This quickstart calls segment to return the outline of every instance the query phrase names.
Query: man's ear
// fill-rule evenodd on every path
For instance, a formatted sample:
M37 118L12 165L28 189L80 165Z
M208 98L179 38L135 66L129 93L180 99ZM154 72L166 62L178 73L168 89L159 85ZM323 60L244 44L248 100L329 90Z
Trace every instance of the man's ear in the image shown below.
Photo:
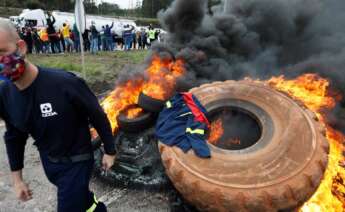
M20 54L24 56L25 54L26 56L27 50L27 46L24 40L21 40L17 41L18 50Z

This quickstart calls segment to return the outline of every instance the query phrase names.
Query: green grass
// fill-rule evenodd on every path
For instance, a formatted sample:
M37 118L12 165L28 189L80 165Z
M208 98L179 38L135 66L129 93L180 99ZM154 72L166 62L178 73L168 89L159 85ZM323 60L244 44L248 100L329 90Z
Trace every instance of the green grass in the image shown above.
M89 53L85 53L85 64L86 80L89 85L95 92L99 93L104 91L113 87L117 77L119 73L125 65L132 65L139 64L143 63L144 59L147 54L147 51L132 51L128 52L119 51L115 52L99 52L96 56ZM80 54L72 53L70 54L44 55L31 55L28 57L30 61L37 65L44 67L63 69L69 71L74 72L80 76L83 76L82 69L82 62Z

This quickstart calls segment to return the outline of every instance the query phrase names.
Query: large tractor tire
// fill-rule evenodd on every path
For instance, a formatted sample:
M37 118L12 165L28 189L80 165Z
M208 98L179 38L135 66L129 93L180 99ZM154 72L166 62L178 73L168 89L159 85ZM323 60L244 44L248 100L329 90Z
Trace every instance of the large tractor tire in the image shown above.
M242 108L254 115L261 125L262 131L260 139L253 145L247 148L239 150L225 150L209 144L213 156L209 159L200 159L191 151L186 154L176 147L168 147L160 142L160 152L167 174L177 189L184 197L188 201L202 211L278 211L293 210L300 206L311 197L318 187L323 177L328 161L329 145L326 139L324 126L317 122L317 117L311 112L304 108L289 97L262 84L246 81L227 81L204 85L191 91L209 111L219 107L228 106Z

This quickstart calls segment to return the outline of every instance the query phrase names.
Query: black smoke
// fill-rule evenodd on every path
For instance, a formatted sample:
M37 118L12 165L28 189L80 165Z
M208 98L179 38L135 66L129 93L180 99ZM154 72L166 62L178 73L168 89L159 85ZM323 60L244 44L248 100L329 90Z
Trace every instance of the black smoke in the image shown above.
M163 26L169 33L166 43L153 46L153 52L168 51L176 57L185 59L188 71L187 82L193 82L192 86L208 81L233 79L237 80L247 76L255 78L266 79L274 76L283 74L288 77L294 77L304 73L317 73L324 77L331 79L333 88L345 94L345 1L341 0L226 0L212 8L212 16L209 12L206 0L175 0L167 10L160 12L158 16ZM345 114L344 109L345 101L342 101L337 107L334 124L345 132Z

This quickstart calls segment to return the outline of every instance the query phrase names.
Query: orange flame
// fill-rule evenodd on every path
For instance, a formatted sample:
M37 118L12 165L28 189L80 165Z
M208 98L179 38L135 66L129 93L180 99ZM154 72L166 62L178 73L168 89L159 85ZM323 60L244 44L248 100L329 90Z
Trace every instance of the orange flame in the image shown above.
M222 136L224 132L223 125L221 118L220 118L215 121L211 123L210 130L210 134L208 140L208 142L212 144L216 144L217 142Z
M319 119L326 127L326 136L330 144L330 150L328 166L326 170L324 178L315 194L306 202L300 210L302 212L335 212L344 211L345 205L345 187L343 183L343 180L345 176L345 169L339 165L344 159L342 152L342 142L344 142L345 136L339 132L331 128L327 123L327 116L323 113L324 109L333 109L339 96L330 96L329 81L315 74L305 74L293 80L287 80L282 76L273 78L267 81L269 85L278 90L287 93L294 99L298 101L303 102L305 106L316 114Z
M241 144L241 140L238 138L233 138L235 139L231 139L229 142L230 144L239 145Z
M137 78L139 79L133 79L129 81L122 85L117 86L115 90L110 93L110 94L101 104L110 121L113 132L116 133L118 129L118 127L117 118L121 111L125 109L129 106L135 104L137 104L139 95L142 90L144 82L145 81L141 78Z
M184 68L184 64L183 60L179 59L174 62L170 59L162 59L157 56L153 56L152 65L147 69L148 81L144 86L143 93L151 97L162 100L167 100L168 97L171 96L173 90L174 90L176 83L176 79L184 74L185 70Z
M138 107L136 108L131 108L127 110L126 111L126 117L129 119L133 119L138 117L143 111L143 109Z
M147 95L154 98L163 100L167 100L174 91L177 78L182 76L185 72L184 62L182 59L178 59L175 61L171 59L162 59L157 56L153 56L150 66L146 70L144 76L137 76L124 83L117 86L110 94L101 104L111 123L111 127L114 133L117 133L118 127L117 118L121 111L122 111L129 106L138 103L138 99L141 92L143 92Z
M304 103L309 109L315 112L320 112L321 109L331 109L335 107L336 103L335 98L328 96L328 92L329 82L326 80L315 74L306 74L299 77L294 80L284 80L283 76L271 78L268 82L271 86L288 94L293 98Z

